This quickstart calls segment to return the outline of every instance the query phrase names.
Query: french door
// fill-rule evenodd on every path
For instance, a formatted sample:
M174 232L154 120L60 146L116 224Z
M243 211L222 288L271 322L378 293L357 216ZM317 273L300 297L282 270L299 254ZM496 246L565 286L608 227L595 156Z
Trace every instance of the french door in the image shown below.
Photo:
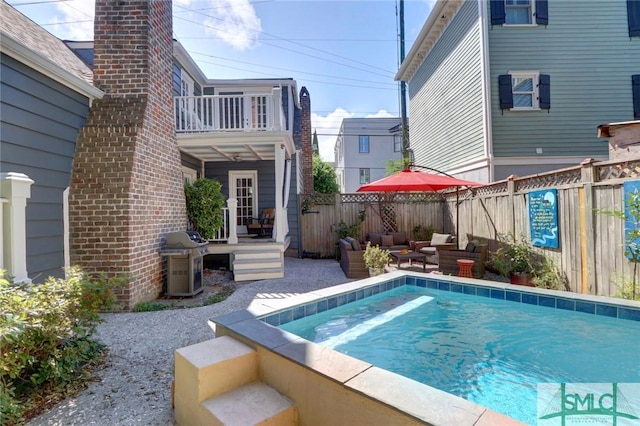
M237 218L236 229L238 234L247 234L247 223L253 218L257 218L259 213L257 210L258 201L257 196L258 192L257 183L257 171L229 171L230 197L235 197L237 200Z

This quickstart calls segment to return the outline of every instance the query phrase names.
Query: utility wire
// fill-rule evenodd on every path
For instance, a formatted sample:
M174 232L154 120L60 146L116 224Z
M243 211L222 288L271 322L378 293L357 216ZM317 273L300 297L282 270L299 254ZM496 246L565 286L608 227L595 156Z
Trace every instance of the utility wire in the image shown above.
M244 27L245 29L272 37L287 42L309 49L310 49L332 56L362 65L380 70L393 75L395 74L394 72L362 62L354 60L350 58L320 49L314 48L295 41L290 41L287 39L280 37L279 36L250 28ZM176 7L183 9L192 11L193 12L216 20L223 21L223 19L194 10L186 8L182 6L176 5ZM225 32L227 32L219 29L213 28L214 29ZM275 47L279 47L280 46L269 44Z

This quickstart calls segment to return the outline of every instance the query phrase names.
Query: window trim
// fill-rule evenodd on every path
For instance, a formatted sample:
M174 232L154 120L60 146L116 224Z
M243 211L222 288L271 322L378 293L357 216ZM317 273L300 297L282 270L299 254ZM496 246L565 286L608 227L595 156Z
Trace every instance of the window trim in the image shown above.
M367 184L371 182L371 177L370 168L360 168L359 171L359 177L360 185L362 185ZM363 172L366 172L367 177L366 182L363 182Z
M535 27L539 26L536 20L536 0L529 0L529 4L530 12L529 16L531 23L526 24L516 23L507 23L507 16L508 16L507 12L509 8L524 8L523 6L515 5L510 5L512 6L507 5L506 0L504 0L505 6L505 22L501 25L504 27Z
M512 97L516 98L515 97L516 93L515 89L514 78L531 78L533 83L532 103L532 107L517 107L514 101L513 106L510 111L541 111L539 100L540 93L539 92L539 87L540 71L508 71L508 73L511 77L512 81Z
M358 152L361 153L369 153L370 151L370 139L369 135L359 135L358 140ZM363 151L362 148L362 138L367 138L366 151Z

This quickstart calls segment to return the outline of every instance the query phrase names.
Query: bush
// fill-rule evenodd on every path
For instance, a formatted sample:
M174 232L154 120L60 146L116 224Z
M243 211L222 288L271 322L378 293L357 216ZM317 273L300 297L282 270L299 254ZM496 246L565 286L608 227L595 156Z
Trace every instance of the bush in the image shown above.
M77 379L85 365L99 358L102 350L101 346L89 338L100 320L99 311L113 309L116 301L115 289L124 285L127 280L124 276L108 277L104 274L89 275L74 267L66 280L50 277L42 284L14 284L4 276L4 272L0 271L0 345L0 424L19 423L25 409L30 409L34 404L32 397L42 390L60 389Z
M184 189L185 193L187 214L191 230L196 231L205 239L211 239L222 226L224 222L223 211L225 204L225 199L221 192L222 184L216 180L204 178L191 182L185 183Z
M142 312L159 311L168 309L173 308L171 304L162 303L158 302L139 302L133 307L132 312Z

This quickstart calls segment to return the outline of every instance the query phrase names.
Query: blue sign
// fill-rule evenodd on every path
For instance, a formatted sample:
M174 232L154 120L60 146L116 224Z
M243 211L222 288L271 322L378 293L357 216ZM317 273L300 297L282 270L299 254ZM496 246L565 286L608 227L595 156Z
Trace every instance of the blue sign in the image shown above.
M559 248L558 220L557 193L557 189L546 189L548 190L533 191L528 194L530 228L531 242L533 246L540 247Z
M623 184L624 207L625 227L625 245L626 257L631 260L634 259L634 253L639 250L640 242L638 239L633 240L629 235L632 232L637 232L639 218L635 217L632 213L633 210L637 210L637 204L638 194L640 191L640 181L630 181Z

